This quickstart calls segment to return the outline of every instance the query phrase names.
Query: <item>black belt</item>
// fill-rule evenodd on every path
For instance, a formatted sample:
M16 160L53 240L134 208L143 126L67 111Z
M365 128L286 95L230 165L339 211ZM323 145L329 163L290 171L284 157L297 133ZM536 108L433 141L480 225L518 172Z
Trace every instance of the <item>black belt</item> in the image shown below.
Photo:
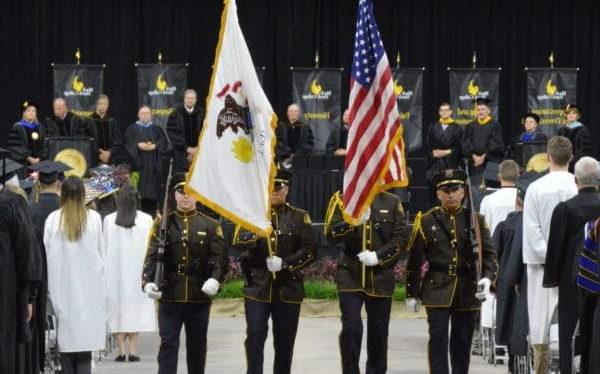
M440 272L446 273L450 276L464 276L472 274L474 269L470 265L466 264L449 264L448 266L436 265L430 264L430 270Z
M198 264L196 265L190 264L180 263L169 267L169 270L174 273L178 276L183 276L196 275L200 274L203 269L203 267Z

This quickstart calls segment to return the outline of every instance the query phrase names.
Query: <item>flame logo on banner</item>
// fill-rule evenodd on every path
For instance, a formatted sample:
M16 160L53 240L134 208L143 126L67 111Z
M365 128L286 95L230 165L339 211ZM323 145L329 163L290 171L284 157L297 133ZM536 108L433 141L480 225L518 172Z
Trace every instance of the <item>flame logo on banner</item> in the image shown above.
M167 87L167 83L162 74L159 74L156 80L156 88L160 91L164 91Z
M322 89L322 86L316 81L318 80L313 80L310 87L310 90L313 95L317 96L321 93Z
M84 83L83 82L77 74L73 79L72 83L72 87L75 92L82 92L85 87Z
M395 80L393 83L393 87L394 93L396 96L400 96L403 92L404 91L404 87L398 83L398 80Z
M558 89L556 85L554 83L553 85L552 79L549 79L545 87L546 91L546 93L550 96L554 96L556 93Z
M469 96L475 97L479 92L479 86L478 86L474 84L474 80L470 80L467 88Z

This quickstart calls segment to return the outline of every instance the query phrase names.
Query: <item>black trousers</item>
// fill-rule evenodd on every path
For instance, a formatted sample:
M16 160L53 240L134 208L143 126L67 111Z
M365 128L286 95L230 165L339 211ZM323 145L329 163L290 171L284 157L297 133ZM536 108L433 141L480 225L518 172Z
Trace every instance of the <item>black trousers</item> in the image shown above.
M188 373L193 374L199 374L204 373L205 368L207 345L207 332L210 310L210 303L165 303L159 303L158 316L159 330L161 341L158 356L159 374L177 374L179 344L182 325L185 327L186 337L186 344Z
M367 313L367 353L366 374L372 374L385 373L387 369L388 336L391 307L391 297L372 297L360 292L355 293L349 292L339 292L339 301L341 315L342 329L339 337L340 351L342 363L342 373L347 374L360 374L359 363L363 331L363 322L361 316L361 311L364 303Z
M570 373L572 368L572 340L579 314L579 302L580 298L577 291L577 286L574 284L561 284L559 287L558 312L559 352L560 373Z
M279 297L277 292L273 290L273 297L271 303L245 299L245 311L247 327L246 332L247 336L244 344L246 353L247 369L247 374L263 374L264 347L268 332L268 318L272 317L273 342L275 354L273 372L275 374L288 374L291 370L294 344L297 331L301 304L284 302Z
M430 370L431 374L449 374L448 357L448 348L450 351L450 362L452 369L452 374L467 374L469 370L471 342L476 322L477 311L458 311L453 308L426 308L429 327L428 353ZM449 323L451 327L450 338L448 333Z
M85 351L83 352L70 352L60 353L60 358L62 369L63 374L91 374L91 362L92 356L90 351Z
M580 290L580 331L580 335L579 339L581 350L581 357L580 374L596 374L600 373L600 344L600 297L585 290Z

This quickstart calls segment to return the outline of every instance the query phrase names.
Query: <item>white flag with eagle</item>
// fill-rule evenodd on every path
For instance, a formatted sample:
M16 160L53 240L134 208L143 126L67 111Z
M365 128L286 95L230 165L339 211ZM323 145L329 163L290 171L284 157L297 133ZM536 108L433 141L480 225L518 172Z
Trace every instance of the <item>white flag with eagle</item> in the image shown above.
M198 150L187 178L186 192L222 216L247 229L264 236L269 235L272 229L269 213L270 206L269 197L272 190L276 169L273 161L275 142L274 130L277 123L277 118L261 86L244 37L239 24L235 0L225 0L221 21L221 27L206 105L206 117L199 141Z

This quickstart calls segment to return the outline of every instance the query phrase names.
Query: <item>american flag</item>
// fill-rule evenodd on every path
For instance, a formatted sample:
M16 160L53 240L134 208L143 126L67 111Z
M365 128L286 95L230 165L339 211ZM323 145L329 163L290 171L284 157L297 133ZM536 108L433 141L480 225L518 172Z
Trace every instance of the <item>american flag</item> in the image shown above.
M346 220L356 225L364 210L369 207L376 194L385 186L392 186L394 178L401 178L404 173L401 131L393 86L392 73L373 14L372 0L359 0L358 11L351 79L349 104L350 114L349 118L348 151L345 161L344 186L343 198ZM394 166L390 174L390 165Z

